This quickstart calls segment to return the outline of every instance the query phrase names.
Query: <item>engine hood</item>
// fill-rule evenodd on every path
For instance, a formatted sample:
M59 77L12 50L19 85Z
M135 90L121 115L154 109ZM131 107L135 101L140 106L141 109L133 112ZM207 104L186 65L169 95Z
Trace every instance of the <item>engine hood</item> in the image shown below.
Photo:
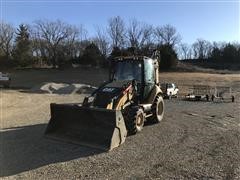
M113 81L107 84L103 87L100 88L96 94L94 102L94 106L97 107L106 108L107 104L109 104L113 98L118 96L122 93L125 88L127 88L128 84L132 82L130 81Z
M123 88L123 87L128 85L128 84L132 82L128 80L127 80L123 81L113 81L107 84L105 87L118 88Z

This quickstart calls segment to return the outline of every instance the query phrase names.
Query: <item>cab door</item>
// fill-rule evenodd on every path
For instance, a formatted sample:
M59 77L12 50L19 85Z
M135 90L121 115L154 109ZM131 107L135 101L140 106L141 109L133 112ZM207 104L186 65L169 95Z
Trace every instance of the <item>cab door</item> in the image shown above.
M150 59L144 59L144 75L143 79L144 79L143 83L144 87L143 99L149 98L148 97L150 94L155 84L155 73L154 64L152 60Z

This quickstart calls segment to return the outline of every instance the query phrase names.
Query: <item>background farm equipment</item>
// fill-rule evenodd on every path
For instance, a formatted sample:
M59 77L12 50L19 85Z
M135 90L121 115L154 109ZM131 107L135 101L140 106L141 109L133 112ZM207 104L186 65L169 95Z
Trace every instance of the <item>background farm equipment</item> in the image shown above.
M205 100L209 101L210 93L211 95L212 89L211 90L210 86L202 85L194 85L193 87L189 89L190 91L190 93L186 96L185 97L186 99L191 100L197 100L197 101L201 100Z
M214 92L211 97L211 100L214 101L219 100L223 101L227 101L231 100L229 101L233 102L235 101L235 98L233 94L232 95L232 91L231 87L223 87L217 86L219 87L215 87Z

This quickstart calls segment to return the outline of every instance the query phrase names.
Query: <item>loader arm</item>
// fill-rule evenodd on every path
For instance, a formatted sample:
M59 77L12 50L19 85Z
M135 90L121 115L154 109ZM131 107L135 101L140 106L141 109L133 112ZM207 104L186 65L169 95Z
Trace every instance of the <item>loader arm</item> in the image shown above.
M116 99L115 100L115 103L114 100L113 100L107 105L106 109L109 109L120 110L124 109L124 106L126 103L131 101L134 95L134 90L132 85L130 84L129 84L126 89L125 89L116 97L112 99Z

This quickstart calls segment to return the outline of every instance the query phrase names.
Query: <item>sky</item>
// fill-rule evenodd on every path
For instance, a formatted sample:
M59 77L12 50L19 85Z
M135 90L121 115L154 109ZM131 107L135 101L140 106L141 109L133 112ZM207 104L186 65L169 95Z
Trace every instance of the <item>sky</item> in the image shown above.
M182 35L182 42L191 44L198 38L205 39L211 41L222 41L231 42L236 41L240 42L240 0L148 0L121 0L72 0L68 1L58 0L4 0L0 0L0 11L1 19L17 27L21 23L30 24L36 20L43 19L54 20L59 19L71 24L78 25L82 24L88 31L88 36L94 36L95 30L97 26L102 27L107 27L108 19L114 16L120 16L128 23L130 19L136 18L139 21L151 24L156 27L161 25L170 24L176 27L177 31Z

